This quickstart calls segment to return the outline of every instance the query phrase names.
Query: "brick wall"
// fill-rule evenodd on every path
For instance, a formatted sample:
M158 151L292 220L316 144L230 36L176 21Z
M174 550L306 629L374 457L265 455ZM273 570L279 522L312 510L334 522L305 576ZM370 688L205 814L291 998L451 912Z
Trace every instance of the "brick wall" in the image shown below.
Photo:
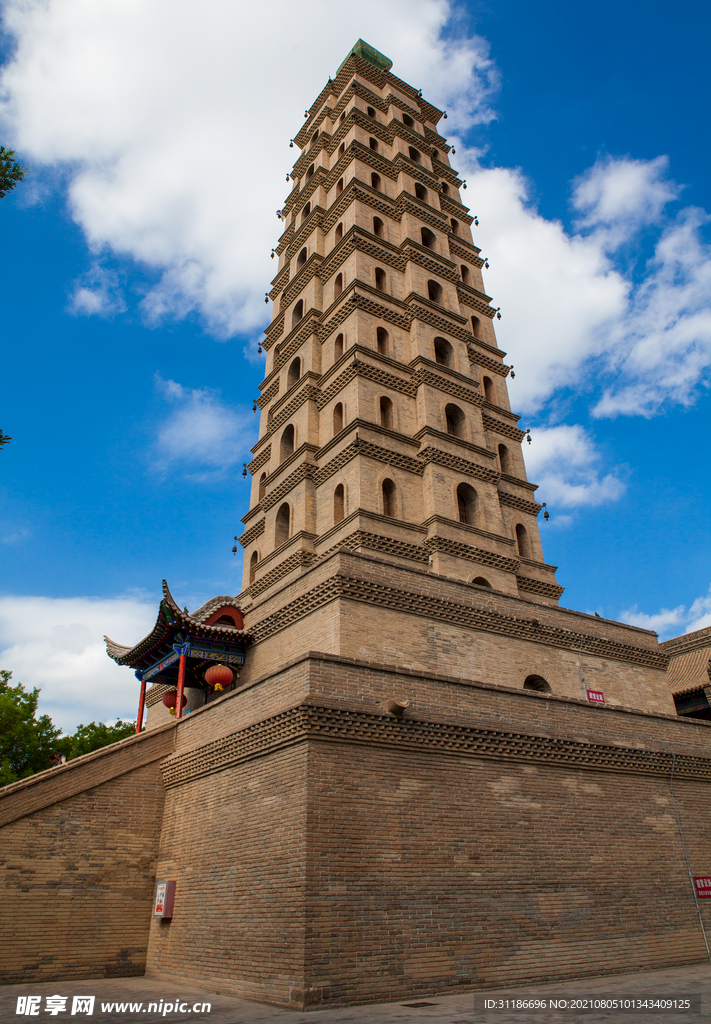
M670 773L675 756L675 791L693 874L708 874L711 837L711 723L612 707L597 708L574 698L330 654L310 654L256 679L184 719L9 787L0 796L3 936L2 977L7 982L136 974L207 984L219 990L294 1008L405 997L497 985L578 977L699 961L705 956L671 798ZM171 922L150 918L155 875L177 881L175 911ZM381 702L392 697L411 701L402 721L385 713Z
M307 970L312 998L338 1002L386 1000L456 991L462 986L481 988L651 969L704 960L706 956L666 779L643 779L611 773L556 769L370 749L323 743L311 750ZM683 781L675 788L689 853L697 874L704 871L709 857L711 787ZM702 907L707 928L711 927L711 908Z
M304 983L303 949L304 945L307 751L303 744L168 789L164 829L158 866L159 876L177 880L173 921L152 920L147 968L148 977L208 982L213 988L268 1002L300 1005Z
M180 728L182 740L163 765L168 794L158 873L178 881L174 921L152 923L147 972L152 976L195 979L243 996L297 1008L325 1003L356 1003L531 981L571 978L700 961L705 955L670 794L671 753L677 755L675 790L693 873L706 873L711 826L711 727L703 722L588 705L581 701L326 656L310 656L228 697ZM412 699L404 721L382 713L381 701L392 696Z
M0 932L4 938L0 955L0 982L7 984L58 979L139 975L144 974L164 794L159 762L172 748L174 729L168 728L120 742L0 791Z
M666 655L652 632L557 607L548 607L430 573L424 568L404 567L378 555L338 551L272 596L267 597L249 610L244 621L258 641L248 649L241 680L246 681L278 670L289 659L313 650L369 661L396 664L428 673L438 673L521 688L528 675L543 675L556 695L577 698L584 696L584 687L602 690L608 703L665 714L676 713L666 678Z

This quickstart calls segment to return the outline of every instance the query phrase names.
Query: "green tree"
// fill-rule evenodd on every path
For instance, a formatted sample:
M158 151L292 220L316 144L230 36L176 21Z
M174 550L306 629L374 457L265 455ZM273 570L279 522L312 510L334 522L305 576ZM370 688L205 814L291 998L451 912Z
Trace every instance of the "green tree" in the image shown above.
M0 428L0 448L8 444L13 438L3 433Z
M11 686L12 672L0 669L0 787L24 778L58 763L61 755L70 760L135 734L135 722L125 722L117 719L116 724L93 723L79 725L73 734L61 736L61 731L46 714L38 718L36 714L40 690L36 688L30 692L21 683Z
M56 748L66 755L69 760L123 739L135 734L135 722L125 722L118 719L114 725L92 722L86 725L80 723L74 734L61 738Z
M55 726L48 715L36 716L38 700L40 691L36 688L30 692L21 683L11 686L12 673L6 670L0 670L0 785L4 785L43 770L50 766L50 757L55 749L61 730Z
M0 145L0 199L4 198L8 193L14 189L19 182L23 181L28 170L15 160L15 151Z

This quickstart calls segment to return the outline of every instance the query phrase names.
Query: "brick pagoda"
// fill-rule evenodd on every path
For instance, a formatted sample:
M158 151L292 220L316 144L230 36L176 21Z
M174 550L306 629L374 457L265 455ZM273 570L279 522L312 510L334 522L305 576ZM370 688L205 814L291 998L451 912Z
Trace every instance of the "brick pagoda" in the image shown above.
M244 662L235 688L175 721L149 714L148 728L134 737L8 787L0 795L4 881L5 982L147 974L163 983L187 982L297 1009L422 996L648 969L707 959L700 921L710 926L711 900L695 901L689 877L710 876L711 754L706 683L711 647L708 631L660 646L655 633L559 607L560 587L540 548L534 485L526 480L518 421L509 408L506 365L494 334L495 311L481 281L482 261L446 139L437 130L443 114L392 73L388 59L360 41L317 98L297 136L292 190L283 208L261 413L244 534L245 572L242 594L218 598L191 615L170 600L152 635L131 648L113 645L112 656L151 675L146 702L155 709L176 668L158 661L194 636L193 688L199 691L209 657L229 648ZM156 879L176 882L173 917L151 916Z

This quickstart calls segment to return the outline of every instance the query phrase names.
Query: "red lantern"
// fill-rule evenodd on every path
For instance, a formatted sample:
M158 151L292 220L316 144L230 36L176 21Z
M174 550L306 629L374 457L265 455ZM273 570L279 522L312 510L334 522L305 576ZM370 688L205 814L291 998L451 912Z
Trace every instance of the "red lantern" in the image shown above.
M221 691L233 681L233 671L227 666L220 663L210 667L205 673L205 681L217 692Z
M162 701L167 708L175 709L177 701L177 690L170 690L163 694ZM182 702L183 709L187 703L187 697L183 693Z

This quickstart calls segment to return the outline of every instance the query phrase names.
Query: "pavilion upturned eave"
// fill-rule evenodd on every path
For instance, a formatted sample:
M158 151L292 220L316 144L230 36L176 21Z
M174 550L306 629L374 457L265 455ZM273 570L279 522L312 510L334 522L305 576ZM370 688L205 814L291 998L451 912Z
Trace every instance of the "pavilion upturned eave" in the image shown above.
M172 652L176 643L185 644L197 641L214 642L243 648L253 639L247 631L229 626L211 625L198 621L186 611L181 611L170 593L166 581L162 581L164 597L160 602L158 616L151 632L131 648L121 645L104 636L107 653L117 664L139 670L149 669Z

